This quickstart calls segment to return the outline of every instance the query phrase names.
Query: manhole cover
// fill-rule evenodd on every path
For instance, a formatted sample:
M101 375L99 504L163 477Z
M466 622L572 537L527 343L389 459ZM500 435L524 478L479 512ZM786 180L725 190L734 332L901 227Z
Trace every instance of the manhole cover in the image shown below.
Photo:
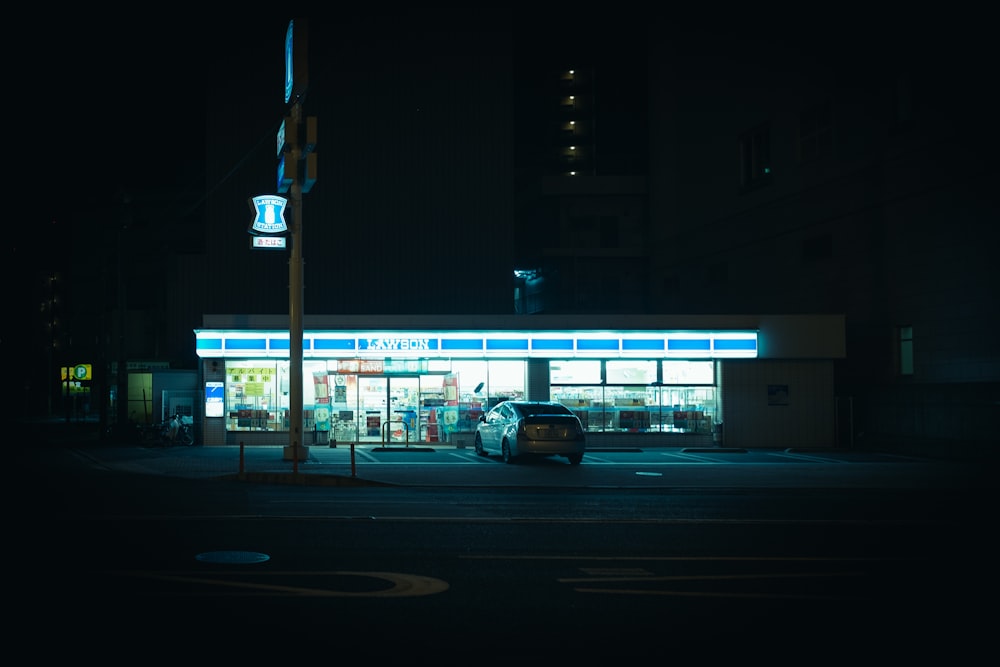
M209 552L201 553L196 556L196 560L204 562L219 563L259 563L269 560L269 555L261 553L246 551L215 551Z

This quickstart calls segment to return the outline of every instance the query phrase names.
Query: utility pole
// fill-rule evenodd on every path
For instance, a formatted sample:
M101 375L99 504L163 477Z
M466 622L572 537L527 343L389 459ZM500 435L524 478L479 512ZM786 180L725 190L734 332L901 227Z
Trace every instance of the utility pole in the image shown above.
M289 341L290 363L289 410L289 445L284 454L284 459L305 460L308 455L308 449L303 442L303 299L302 212L302 171L300 162L302 157L301 134L301 100L293 104L291 120L296 126L296 144L292 147L291 156L297 165L295 178L290 188L292 203L293 220L290 233L291 251L289 263Z
M284 459L292 459L295 463L308 458L308 447L304 444L303 411L303 311L303 194L310 190L316 178L316 157L314 153L316 138L316 118L304 119L302 106L308 84L308 27L305 20L295 19L288 22L285 41L285 104L291 104L290 117L285 120L289 138L285 167L279 183L279 188L287 175L291 181L289 188L292 202L293 218L290 233L291 253L289 261L289 343L290 364L289 391L289 443L284 452Z

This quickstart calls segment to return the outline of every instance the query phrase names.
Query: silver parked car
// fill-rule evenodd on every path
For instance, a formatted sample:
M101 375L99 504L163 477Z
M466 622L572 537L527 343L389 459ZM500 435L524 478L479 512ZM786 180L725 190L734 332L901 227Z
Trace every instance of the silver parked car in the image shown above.
M585 434L580 419L570 410L559 402L507 400L498 404L480 417L475 438L475 452L481 456L500 454L505 462L512 463L519 457L560 455L565 457L575 466L582 461L585 449Z

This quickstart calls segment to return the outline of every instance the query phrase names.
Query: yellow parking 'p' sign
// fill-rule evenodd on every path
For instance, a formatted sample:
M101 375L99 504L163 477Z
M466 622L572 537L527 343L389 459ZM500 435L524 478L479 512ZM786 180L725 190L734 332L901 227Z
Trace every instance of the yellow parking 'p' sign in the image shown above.
M71 367L63 367L61 370L61 378L64 382L66 380L77 381L87 381L92 380L92 364L78 364Z

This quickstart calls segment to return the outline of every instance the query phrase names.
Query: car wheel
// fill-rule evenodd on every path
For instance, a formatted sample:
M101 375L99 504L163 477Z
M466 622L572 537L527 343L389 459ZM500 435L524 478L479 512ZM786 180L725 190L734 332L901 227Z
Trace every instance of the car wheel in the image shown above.
M481 437L478 433L475 438L474 446L476 454L480 456L487 456L487 454L483 448Z
M583 456L582 454L571 454L567 456L568 460L571 465L578 465L581 463Z
M515 462L515 457L512 455L509 444L505 439L502 444L502 456L504 463L511 464Z

